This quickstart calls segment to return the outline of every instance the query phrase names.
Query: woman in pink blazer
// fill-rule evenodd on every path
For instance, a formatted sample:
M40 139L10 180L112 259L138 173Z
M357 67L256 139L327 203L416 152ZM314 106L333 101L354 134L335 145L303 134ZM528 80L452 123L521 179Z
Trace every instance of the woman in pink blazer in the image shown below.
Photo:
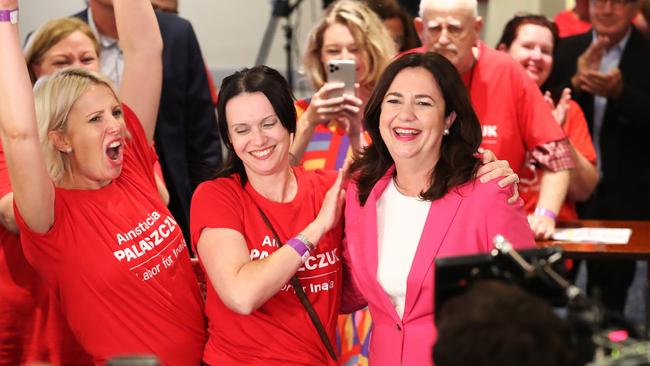
M490 251L492 237L501 233L518 247L534 247L533 234L525 217L521 199L514 206L506 203L513 191L512 185L502 189L495 181L480 183L476 177L480 162L475 153L481 143L481 129L462 81L451 63L438 54L406 54L393 62L383 74L366 108L366 128L374 143L366 148L350 168L354 180L348 189L345 209L347 244L346 258L356 285L368 304L374 323L370 352L370 365L432 365L431 349L436 338L434 323L434 260L441 257Z

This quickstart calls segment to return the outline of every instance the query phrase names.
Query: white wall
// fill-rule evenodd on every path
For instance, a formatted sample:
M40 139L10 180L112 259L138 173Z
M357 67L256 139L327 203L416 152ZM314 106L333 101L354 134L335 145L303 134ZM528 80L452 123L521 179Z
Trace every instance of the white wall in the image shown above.
M217 80L239 68L253 65L257 55L271 12L271 0L180 0L180 15L193 23L198 38L207 64ZM494 46L500 35L504 24L513 14L519 11L540 12L550 16L565 6L565 0L488 0L487 3L480 3L480 11L486 21L482 36L490 46ZM21 15L20 26L23 37L45 21L53 18L71 15L85 7L85 0L20 0ZM318 21L322 13L322 0L304 0L292 17L292 23L296 24L294 65L299 65L299 54L303 49L306 37L314 23ZM279 22L266 64L284 72L285 66L284 38L282 28L284 19ZM303 84L301 89L303 94L309 86Z
M180 0L179 12L181 16L191 21L195 29L206 62L218 81L227 74L242 67L253 65L271 14L271 0ZM20 29L23 38L41 24L50 19L71 15L86 7L84 0L20 0ZM291 17L293 24L297 25L294 31L294 65L299 65L299 54L302 50L306 37L312 26L322 15L322 2L318 0L304 0ZM266 64L285 72L284 34L282 27L286 22L282 18L278 24Z

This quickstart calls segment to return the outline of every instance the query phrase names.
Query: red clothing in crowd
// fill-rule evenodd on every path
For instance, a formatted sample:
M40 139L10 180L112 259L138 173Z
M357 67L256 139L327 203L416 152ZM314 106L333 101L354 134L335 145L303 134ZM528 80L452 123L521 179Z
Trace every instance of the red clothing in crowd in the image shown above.
M159 197L151 167L153 160L142 126L133 112L124 105L125 122L131 136L124 148L124 163L121 175L105 187L95 190L74 190L55 188L55 222L46 234L38 234L28 228L16 209L16 218L21 231L21 238L27 259L57 294L64 314L81 345L92 355L96 364L103 364L114 355L127 354L155 354L164 365L194 365L199 364L206 336L202 305L197 283L190 264L188 252L179 227Z
M479 56L473 68L464 74L463 78L469 91L472 104L481 124L483 139L481 146L494 152L499 159L507 160L514 171L521 176L525 166L526 153L544 144L565 139L564 133L553 117L550 107L543 97L538 87L526 74L523 68L507 54L487 47L482 41L478 43Z
M577 15L573 10L568 9L559 12L554 16L554 21L558 29L559 35L561 37L566 37L584 33L591 29L592 26L590 22L580 19Z
M92 365L91 359L76 341L62 315L58 304L38 275L25 258L19 236L7 230L4 226L0 224L0 365L18 365L33 362L45 362L57 365ZM12 192L4 152L0 144L0 198Z
M290 284L287 283L281 290L250 315L239 315L228 308L222 301L212 285L208 285L206 311L209 321L208 329L209 338L204 354L204 361L211 365L334 365L308 315ZM336 178L336 172L318 171L306 171L301 168L293 168L297 179L298 191L292 201L284 203L270 201L259 194L247 183L243 189L238 175L208 181L199 185L193 197L191 208L192 244L196 244L204 228L226 228L234 230L242 234L247 244L251 260L261 260L279 248L258 210L258 205L268 217L281 240L285 241L297 234L317 217L326 193ZM322 237L316 250L296 274L315 309L333 344L341 294L341 247L343 222Z
M587 160L595 165L597 157L588 128L587 122L581 108L574 100L569 101L569 107L563 129L575 150L583 155ZM527 178L522 178L522 183L520 186L520 193L525 202L525 208L527 212L534 212L539 198L539 192L542 172L530 165L526 169L530 172L525 177L533 177L530 181L524 182ZM558 217L559 220L573 220L578 219L575 203L567 197L561 207Z
M538 87L525 72L523 68L507 54L488 47L480 40L477 45L479 56L471 70L461 75L469 92L472 105L481 125L483 138L481 146L494 152L498 159L507 160L514 171L521 177L527 162L527 153L544 144L564 140L566 137L559 124L555 121L550 107L543 97ZM573 161L564 161L569 152L563 151L550 151L542 165L553 171L571 168L574 166ZM426 52L426 48L420 47L402 53Z

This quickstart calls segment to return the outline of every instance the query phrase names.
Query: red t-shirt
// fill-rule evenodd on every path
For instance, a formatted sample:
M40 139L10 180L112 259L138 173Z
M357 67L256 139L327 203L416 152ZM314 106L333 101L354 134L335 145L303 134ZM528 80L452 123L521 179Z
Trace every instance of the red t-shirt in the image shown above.
M330 358L314 326L290 284L286 283L283 289L250 315L240 315L230 310L221 300L212 285L208 285L206 311L209 321L209 338L204 354L204 361L211 365L312 365L335 364ZM263 259L278 249L272 234L264 222L256 206L260 207L268 217L281 240L285 241L299 233L317 216L326 193L336 178L335 172L317 171L306 171L301 168L293 168L298 181L298 191L292 202L282 203L269 201L259 194L248 183L243 189L238 175L204 182L196 189L191 206L191 222L192 244L196 244L204 228L228 228L240 232L246 240L252 261ZM341 247L343 222L330 231L319 241L317 250L298 271L297 275L327 332L333 345L341 293Z
M0 225L0 365L17 365L32 362L47 362L55 364L64 364L85 365L92 364L91 359L77 343L61 313L58 303L49 294L48 289L25 258L19 236L8 231L4 226ZM0 143L0 198L12 192L4 153Z
M554 119L550 106L544 99L538 87L526 73L523 68L506 53L494 50L479 42L479 56L473 68L464 74L463 78L469 90L472 104L481 124L483 139L481 146L494 152L499 159L507 160L514 171L522 177L526 161L526 153L545 143L561 140L565 138L564 132Z
M563 129L575 150L583 155L591 163L596 164L596 154L588 128L587 122L581 108L574 100L569 101L569 107ZM520 193L525 202L525 210L530 213L534 212L539 198L539 193L542 173L532 165L528 165L527 170L526 178L522 178L522 183L520 186ZM563 220L573 220L578 219L575 203L566 197L558 215L558 219Z
M180 229L158 196L151 167L153 161L143 129L134 113L124 105L125 122L132 136L125 145L123 170L120 176L105 187L95 190L72 190L55 188L55 222L46 234L38 234L29 229L15 209L26 257L58 295L62 310L79 342L93 357L96 364L102 364L115 355L140 353L156 355L164 365L194 365L199 364L206 336L201 299L189 259L188 251Z
M588 21L581 20L570 8L565 10L561 11L554 16L554 21L558 29L559 35L561 37L566 37L581 34L586 32L592 28L592 24Z

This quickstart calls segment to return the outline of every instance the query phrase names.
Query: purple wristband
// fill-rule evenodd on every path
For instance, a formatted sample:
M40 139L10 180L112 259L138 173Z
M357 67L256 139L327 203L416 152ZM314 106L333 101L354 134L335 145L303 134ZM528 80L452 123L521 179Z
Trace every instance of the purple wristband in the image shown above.
M534 215L541 216L545 216L555 221L557 219L557 215L553 212L545 208L539 207L537 207L534 212Z
M4 9L0 10L0 22L9 22L12 24L16 24L18 21L18 9L6 10L8 9Z
M289 246L295 250L301 257L302 262L304 263L310 255L309 248L299 239L294 237L294 238L289 239L285 245Z

